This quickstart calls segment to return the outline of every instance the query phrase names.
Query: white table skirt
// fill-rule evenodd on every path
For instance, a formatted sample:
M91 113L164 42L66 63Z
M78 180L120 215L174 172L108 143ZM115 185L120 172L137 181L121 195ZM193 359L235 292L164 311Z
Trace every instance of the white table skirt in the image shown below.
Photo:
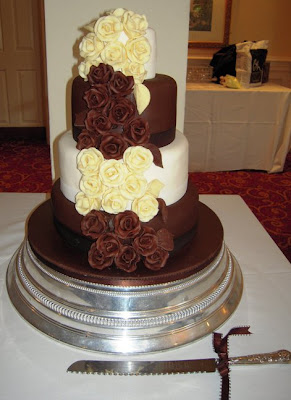
M222 171L246 169L264 170L272 173L282 171L287 154L290 148L291 138L291 90L285 87L269 83L257 88L245 89L231 89L212 83L187 83L184 133L189 140L190 148L190 160L189 165L190 171Z
M66 369L73 361L84 358L99 359L123 359L127 357L93 353L71 347L53 340L36 330L20 317L10 303L5 286L5 275L10 258L23 239L25 220L30 211L46 197L42 194L19 194L1 193L0 198L0 236L0 399L44 400L59 399L84 400L91 399L130 400L157 399L161 400L194 399L205 400L219 399L220 387L220 378L218 373L138 377L120 377L67 374ZM250 325L252 336L234 336L229 339L230 356L258 352L265 352L285 348L291 350L291 271L290 264L239 196L227 195L202 195L200 200L216 211L224 226L226 243L239 262L244 276L244 289L242 299L236 311L231 317L218 331L226 334L231 327ZM231 388L232 398L238 400L264 399L289 400L291 391L291 365L252 367L233 367L231 371ZM141 356L130 356L133 358L151 360L214 357L212 346L212 335L194 343L175 350Z

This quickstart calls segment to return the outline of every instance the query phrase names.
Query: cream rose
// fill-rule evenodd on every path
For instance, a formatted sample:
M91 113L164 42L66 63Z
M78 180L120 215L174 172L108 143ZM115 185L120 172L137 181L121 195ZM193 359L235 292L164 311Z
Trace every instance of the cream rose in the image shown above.
M113 214L117 214L126 210L128 201L122 195L118 189L119 188L111 188L104 193L102 200L102 206L103 210L109 213Z
M152 164L153 160L153 156L150 150L146 149L145 147L139 146L133 146L128 148L127 148L123 155L123 159L126 165L129 170L136 173L137 174L141 174L149 168Z
M105 186L112 187L117 187L123 184L124 181L127 173L127 170L124 164L114 159L110 159L102 162L99 173L100 173L100 177Z
M145 15L141 15L137 14L132 11L126 11L123 15L122 20L124 29L126 33L129 38L135 38L145 34L148 27L148 23L146 18Z
M85 176L83 175L80 181L80 190L85 193L86 196L97 198L101 198L105 190L104 186L98 176Z
M94 31L97 37L102 41L108 42L117 40L119 36L123 29L123 25L120 20L119 18L114 15L110 15L99 18L94 25Z
M98 173L100 165L104 161L104 157L100 151L93 147L90 148L81 150L78 154L77 159L77 167L78 169L82 174L87 176L92 175L96 175L96 173Z
M158 214L159 208L159 204L155 197L150 194L147 194L142 197L138 199L135 199L132 204L132 211L134 211L142 222L147 222L151 220L154 216Z
M142 64L144 64L148 62L150 58L151 48L149 41L145 37L141 36L136 38L128 40L125 46L128 57L131 61L136 62Z
M99 198L95 198L86 196L84 192L78 192L75 198L75 207L78 213L84 216L88 214L91 210L100 210L101 206L101 199Z
M79 75L86 81L88 80L87 76L89 73L90 69L93 64L92 65L92 61L88 60L84 60L86 61L81 62L78 67Z
M126 177L124 182L119 188L122 195L124 197L129 200L134 200L134 199L142 197L145 193L147 189L147 180L142 176L135 175L134 173L129 173Z
M123 73L127 76L133 76L135 83L142 83L144 80L146 76L146 72L144 66L144 65L134 62L128 62L124 65L123 69Z
M104 63L107 64L111 65L116 70L120 68L125 64L127 56L126 54L126 50L124 46L121 42L109 42L105 47L101 53L101 58Z
M89 59L96 59L100 54L104 47L104 44L98 39L94 33L88 33L82 40L79 46L80 53L81 57Z

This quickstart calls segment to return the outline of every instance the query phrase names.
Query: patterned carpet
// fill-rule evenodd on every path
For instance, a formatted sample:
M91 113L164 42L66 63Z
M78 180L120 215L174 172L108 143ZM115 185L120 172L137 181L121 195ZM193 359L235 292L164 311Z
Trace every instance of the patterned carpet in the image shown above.
M240 195L288 259L291 260L291 153L288 153L283 173L273 174L267 174L266 172L250 171L222 172L189 173L190 179L197 187L200 194L235 194ZM50 153L49 146L41 142L29 142L24 140L2 141L0 143L0 192L28 192L41 193L50 192L52 183L50 164Z

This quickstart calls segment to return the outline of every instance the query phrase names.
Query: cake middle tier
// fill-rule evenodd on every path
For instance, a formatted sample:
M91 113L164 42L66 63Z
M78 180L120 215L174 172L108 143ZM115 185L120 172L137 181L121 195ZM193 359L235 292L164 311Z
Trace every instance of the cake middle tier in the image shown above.
M167 146L160 148L162 158L163 168L159 167L154 164L143 174L149 183L152 179L157 179L164 184L159 196L164 200L167 206L173 204L182 198L186 193L188 181L188 142L185 136L177 130L175 140ZM64 196L70 201L75 203L75 196L80 190L79 185L81 177L81 173L77 168L77 156L79 151L76 147L76 143L72 136L71 131L67 131L59 140L59 146L60 184L60 188Z

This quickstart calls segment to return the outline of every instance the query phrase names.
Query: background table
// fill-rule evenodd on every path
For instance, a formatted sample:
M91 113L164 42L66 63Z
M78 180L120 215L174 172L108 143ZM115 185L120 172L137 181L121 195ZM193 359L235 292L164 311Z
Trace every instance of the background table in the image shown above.
M67 374L66 369L73 361L84 358L95 359L123 359L127 357L93 353L65 345L49 338L32 327L18 315L9 300L5 285L5 275L10 258L23 239L25 226L25 220L30 211L46 197L42 194L20 194L0 193L0 370L0 399L45 400L58 399L83 400L95 399L124 400L149 399L168 400L219 399L220 387L220 378L218 373L163 376L133 377ZM239 262L244 276L244 289L242 299L236 311L231 317L218 331L226 334L231 327L250 325L252 336L234 336L229 339L230 355L263 352L285 348L291 350L291 321L290 317L291 303L291 269L290 264L239 196L227 195L201 195L201 200L215 211L221 219L224 227L226 243ZM232 368L231 375L232 398L237 400L252 399L258 400L263 399L289 400L291 391L291 365L256 367L249 366ZM160 353L128 357L140 359L153 360L214 357L211 335L181 348Z
M190 171L218 171L248 169L263 170L270 172L279 172L283 170L285 158L290 148L291 138L291 90L285 87L269 83L257 88L247 89L231 89L212 83L187 83L184 133L188 138L190 146L190 161L189 165Z

